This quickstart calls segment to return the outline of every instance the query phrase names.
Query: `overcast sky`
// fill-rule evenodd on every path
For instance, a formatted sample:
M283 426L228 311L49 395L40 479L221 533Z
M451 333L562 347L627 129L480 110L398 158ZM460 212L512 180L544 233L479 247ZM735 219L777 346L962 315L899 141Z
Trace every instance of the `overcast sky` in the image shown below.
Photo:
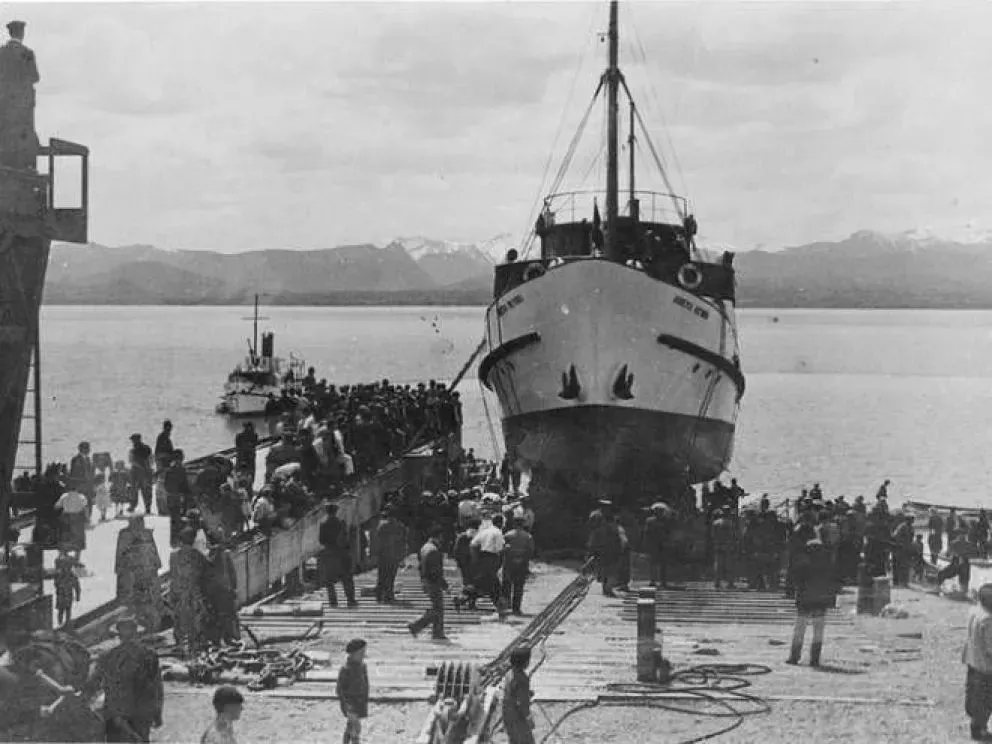
M414 3L393 4L3 4L2 19L22 18L39 61L38 128L41 137L57 135L92 148L91 240L107 244L146 243L177 249L319 248L412 235L468 241L524 231L564 111L558 159L581 117L606 57L596 36L607 24L607 3ZM622 63L657 143L671 161L676 185L692 198L703 236L745 249L838 238L862 227L890 231L927 226L946 234L992 226L982 220L992 202L992 43L992 7L986 3L641 3L621 5ZM601 169L602 117L597 108L569 183L594 187ZM639 186L658 188L645 164ZM671 158L670 137L683 177Z

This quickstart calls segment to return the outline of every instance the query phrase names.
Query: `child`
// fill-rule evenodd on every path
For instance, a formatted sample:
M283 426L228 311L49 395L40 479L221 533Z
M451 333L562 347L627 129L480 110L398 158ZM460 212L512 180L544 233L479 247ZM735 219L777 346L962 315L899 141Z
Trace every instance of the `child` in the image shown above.
M216 690L213 697L213 705L216 712L216 717L214 721L201 736L200 744L236 744L233 725L241 716L244 698L236 688L229 686L223 686Z
M339 671L336 689L342 712L346 717L346 724L343 739L344 744L359 744L361 732L361 719L368 717L368 708L369 688L367 668L364 662L367 644L364 640L355 638L346 645L347 660Z
M530 711L531 694L529 678L526 671L531 659L531 652L529 647L524 646L513 650L510 657L511 671L505 686L503 704L503 721L509 744L534 744L535 739L533 733L534 723Z
M114 465L114 470L109 474L110 490L110 496L115 508L115 518L120 518L130 501L130 476L123 461L117 461Z
M58 625L62 626L70 622L71 618L73 601L81 601L81 586L78 576L75 571L78 562L70 556L67 550L61 549L55 563L55 575L54 580Z
M107 513L112 503L110 495L110 488L107 481L107 471L101 468L97 470L94 479L94 503L100 514L100 522L107 521Z

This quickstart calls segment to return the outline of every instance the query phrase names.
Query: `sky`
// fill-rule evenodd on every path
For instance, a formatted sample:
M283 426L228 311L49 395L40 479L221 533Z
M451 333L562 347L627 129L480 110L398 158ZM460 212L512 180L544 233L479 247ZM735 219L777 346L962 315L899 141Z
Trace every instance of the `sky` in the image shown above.
M273 248L315 249L415 235L470 242L529 229L549 155L553 176L605 67L606 2L184 3L11 3L0 6L0 21L27 20L27 42L39 59L37 132L87 144L91 149L91 240L108 245L151 244L162 248L232 252ZM892 232L925 227L945 236L991 228L992 76L992 5L979 2L641 2L621 4L621 64L652 137L664 156L675 187L690 198L704 238L746 250L841 238L861 228ZM595 107L564 187L603 188L603 106ZM641 145L637 148L639 188L665 190Z

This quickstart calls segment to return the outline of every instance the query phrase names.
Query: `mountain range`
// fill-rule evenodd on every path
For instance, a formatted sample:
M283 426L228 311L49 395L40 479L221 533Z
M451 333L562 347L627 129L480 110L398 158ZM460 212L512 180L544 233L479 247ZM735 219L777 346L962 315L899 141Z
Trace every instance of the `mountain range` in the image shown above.
M328 305L387 304L484 305L491 301L492 269L518 241L507 233L479 243L459 243L420 237L398 238L383 246L364 244L309 250L269 250L231 254L202 251L167 251L147 245L121 246L52 244L45 294L47 304L207 304L220 305L248 303L256 292L265 294L267 303ZM992 236L966 242L943 239L918 229L893 236L863 229L840 241L810 243L775 251L753 250L737 253L738 304L743 307L789 307L992 308ZM701 247L717 254L730 246L703 243Z

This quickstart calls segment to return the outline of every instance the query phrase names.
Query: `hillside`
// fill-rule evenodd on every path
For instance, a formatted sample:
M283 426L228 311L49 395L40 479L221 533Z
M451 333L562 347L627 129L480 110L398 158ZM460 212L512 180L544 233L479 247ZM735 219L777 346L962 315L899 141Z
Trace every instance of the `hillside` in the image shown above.
M382 247L366 244L308 251L276 250L230 254L201 251L166 251L145 245L119 247L54 245L44 299L51 304L242 304L256 292L265 293L269 303L326 305L385 304L487 305L491 300L492 267L516 241L507 234L480 243L468 244L422 238L399 238ZM992 308L992 242L960 243L914 233L891 236L860 230L842 241L812 243L776 251L748 251L737 254L738 298L741 307L845 307Z

